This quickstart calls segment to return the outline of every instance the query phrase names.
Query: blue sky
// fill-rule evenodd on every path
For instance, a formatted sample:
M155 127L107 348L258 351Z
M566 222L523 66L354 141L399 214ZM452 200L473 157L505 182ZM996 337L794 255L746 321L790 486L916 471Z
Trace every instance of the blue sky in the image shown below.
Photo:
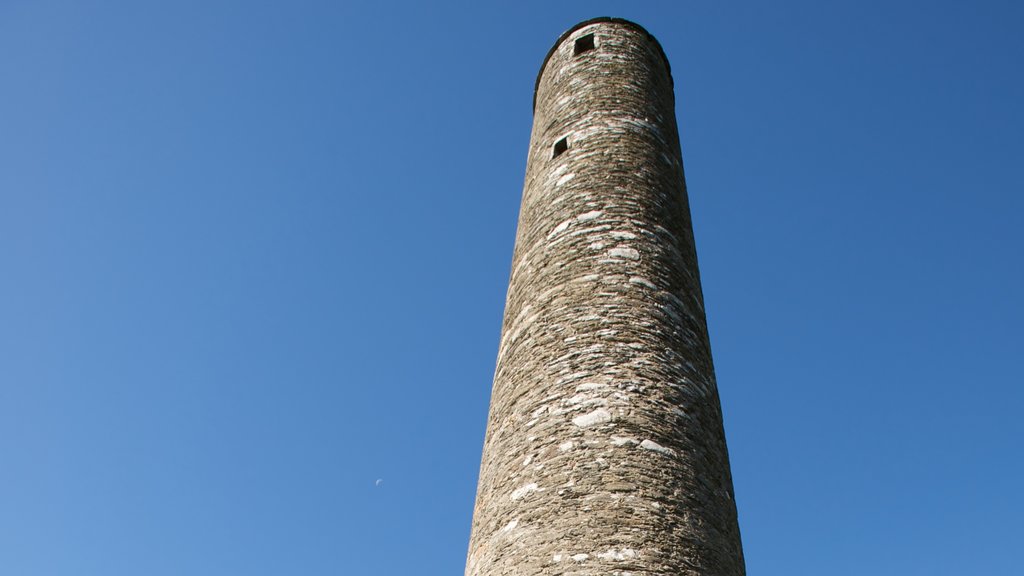
M1005 574L1019 571L1024 477L1023 307L1024 9L1019 2L737 2L609 3L82 2L6 1L0 7L0 571L12 575L450 575L463 568L530 128L533 80L547 50L563 30L588 17L611 15L636 20L661 40L674 71L682 145L749 574Z

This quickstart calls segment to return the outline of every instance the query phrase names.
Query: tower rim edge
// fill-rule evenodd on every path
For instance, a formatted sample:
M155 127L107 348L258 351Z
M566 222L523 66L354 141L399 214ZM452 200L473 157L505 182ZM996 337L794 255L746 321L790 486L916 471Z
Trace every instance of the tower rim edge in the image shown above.
M562 33L547 53L537 74L533 95L532 109L535 113L537 96L542 76L550 59L559 46L573 33L581 28L592 24L605 22L624 25L632 28L644 34L655 46L665 65L669 80L670 87L674 88L674 81L668 59L659 41L645 28L641 25L628 19L604 16L592 18L578 23Z

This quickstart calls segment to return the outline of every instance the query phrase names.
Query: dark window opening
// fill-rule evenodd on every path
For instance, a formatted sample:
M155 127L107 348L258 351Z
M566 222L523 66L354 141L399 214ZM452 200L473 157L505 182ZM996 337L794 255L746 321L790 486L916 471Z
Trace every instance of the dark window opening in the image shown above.
M584 52L595 49L595 43L594 34L587 34L576 39L574 46L574 56L578 55Z
M553 158L556 158L563 153L568 150L568 143L567 137L561 139L555 143L553 151Z

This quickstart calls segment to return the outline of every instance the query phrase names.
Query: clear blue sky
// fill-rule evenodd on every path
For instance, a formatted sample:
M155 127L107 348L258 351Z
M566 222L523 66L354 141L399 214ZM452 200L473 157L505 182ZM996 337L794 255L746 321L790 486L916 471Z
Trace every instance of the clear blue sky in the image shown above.
M69 2L5 0L0 12L0 574L16 576L447 575L462 574L530 129L532 85L545 53L563 30L582 19L609 14L634 19L661 40L674 71L683 149L748 568L753 576L1019 574L1024 512L1024 303L1024 5L1017 1L683 2L352 3L336 2Z

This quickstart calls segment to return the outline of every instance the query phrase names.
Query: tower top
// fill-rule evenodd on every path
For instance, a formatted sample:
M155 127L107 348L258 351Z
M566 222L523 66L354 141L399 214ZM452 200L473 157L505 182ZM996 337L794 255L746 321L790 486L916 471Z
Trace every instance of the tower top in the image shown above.
M627 26L635 29L646 35L657 50L666 68L670 85L674 85L670 65L662 47L656 38L641 25L626 19L610 17L596 17L578 23L564 32L552 46L545 57L536 79L533 100L533 110L536 106L537 92L539 88L541 79L551 57L562 43L577 30L586 26L599 23L612 23Z

